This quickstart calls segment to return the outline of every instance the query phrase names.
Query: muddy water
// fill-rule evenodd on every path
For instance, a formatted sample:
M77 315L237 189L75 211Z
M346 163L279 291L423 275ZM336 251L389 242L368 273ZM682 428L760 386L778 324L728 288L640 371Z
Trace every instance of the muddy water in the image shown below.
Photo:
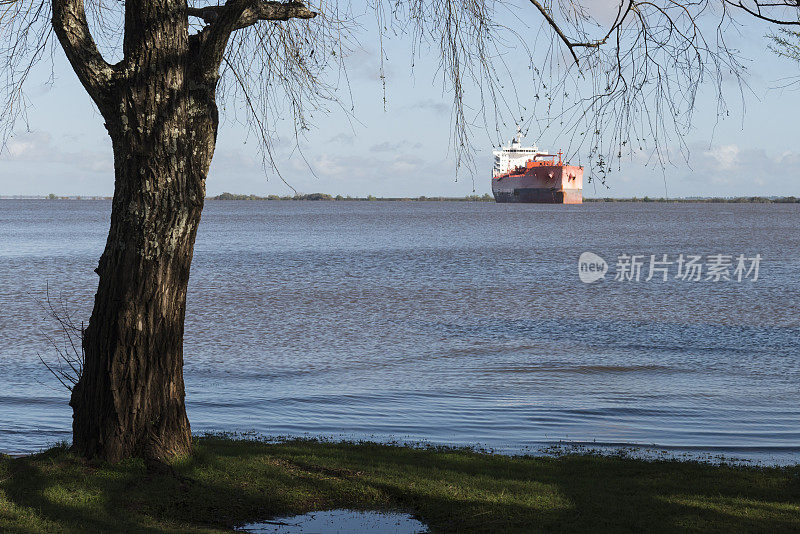
M185 341L187 402L193 430L253 431L270 435L322 435L486 445L515 453L562 440L607 444L653 444L673 450L711 451L767 461L797 462L800 454L800 205L587 204L580 206L500 205L492 203L418 202L265 202L208 201L199 233L190 285ZM44 334L58 333L36 303L46 292L65 302L77 321L87 320L97 279L92 271L104 245L111 203L100 201L0 201L0 451L32 451L71 435L68 396L40 364L37 354L53 357ZM659 274L648 282L646 262L640 280L613 281L617 261L620 255L686 255L761 255L758 280L677 280L675 264L665 283ZM588 250L606 259L610 271L600 283L584 284L578 278L577 258Z

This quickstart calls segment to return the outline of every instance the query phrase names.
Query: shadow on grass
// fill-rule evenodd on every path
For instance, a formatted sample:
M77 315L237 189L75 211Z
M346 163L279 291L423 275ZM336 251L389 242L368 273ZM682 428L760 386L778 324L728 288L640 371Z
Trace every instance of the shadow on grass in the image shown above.
M371 471L366 475L374 485L437 526L481 531L469 518L483 516L487 528L497 521L498 526L523 531L666 531L695 530L729 532L800 532L800 468L770 469L672 461L646 461L612 457L573 455L557 458L510 458L505 456L476 454L468 451L440 449L431 451L363 444L361 448L334 444L315 448L312 455L304 457L302 445L290 453L303 468L311 462L353 469L372 458ZM449 517L437 517L437 512L448 508L454 512ZM425 487L421 481L435 481L436 488Z
M800 468L764 469L666 461L657 462L592 456L567 456L560 458L518 458L479 454L457 449L422 449L370 444L326 443L299 440L276 444L205 437L197 442L192 456L174 464L174 472L149 473L142 461L133 460L114 465L87 463L61 448L30 457L0 460L0 531L19 532L92 531L115 532L225 532L234 525L325 509L398 510L410 512L437 532L637 532L645 531L800 532Z

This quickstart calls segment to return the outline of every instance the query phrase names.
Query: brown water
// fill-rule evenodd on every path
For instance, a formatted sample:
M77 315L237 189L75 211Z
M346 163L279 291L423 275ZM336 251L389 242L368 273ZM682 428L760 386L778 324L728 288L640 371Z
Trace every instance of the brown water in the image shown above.
M607 444L652 444L676 450L712 451L766 461L797 462L800 456L800 205L619 203L558 206L439 202L261 202L209 201L201 224L190 285L185 343L187 402L193 430L253 431L267 435L309 435L484 445L510 452L524 452L561 440ZM87 320L97 279L92 271L104 245L111 203L100 201L0 201L0 451L32 451L71 435L68 396L40 364L36 353L52 357L43 333L56 331L36 303L49 284L51 294L66 301L78 320ZM614 281L612 272L601 282L587 286L578 280L577 258L584 251L596 252L613 266L619 254L762 254L758 281Z

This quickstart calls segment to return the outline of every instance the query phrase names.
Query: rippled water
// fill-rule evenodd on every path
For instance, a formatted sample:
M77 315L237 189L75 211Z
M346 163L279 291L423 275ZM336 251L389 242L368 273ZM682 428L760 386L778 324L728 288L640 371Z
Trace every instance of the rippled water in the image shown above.
M800 461L800 205L591 203L580 206L509 205L444 202L208 202L201 225L190 284L185 345L187 403L193 430L253 431L268 435L305 434L486 445L513 453L559 440L619 444L654 444L667 448L718 451L740 457L791 462ZM92 271L104 245L111 203L99 201L5 201L0 201L0 451L32 451L71 434L67 396L38 361L37 353L52 358L45 336L56 329L36 303L49 285L51 295L64 299L77 318L87 320L97 279ZM669 281L580 283L576 260L583 251L595 252L614 264L619 254L762 254L759 279L754 282Z

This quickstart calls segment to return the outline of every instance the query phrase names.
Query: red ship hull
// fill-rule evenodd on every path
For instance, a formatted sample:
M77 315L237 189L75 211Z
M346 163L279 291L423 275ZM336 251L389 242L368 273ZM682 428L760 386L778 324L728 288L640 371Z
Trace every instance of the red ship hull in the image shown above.
M504 175L492 178L492 189L495 199L499 203L542 203L565 204L582 204L583 167L567 165L549 161L528 161L524 167L519 167Z

